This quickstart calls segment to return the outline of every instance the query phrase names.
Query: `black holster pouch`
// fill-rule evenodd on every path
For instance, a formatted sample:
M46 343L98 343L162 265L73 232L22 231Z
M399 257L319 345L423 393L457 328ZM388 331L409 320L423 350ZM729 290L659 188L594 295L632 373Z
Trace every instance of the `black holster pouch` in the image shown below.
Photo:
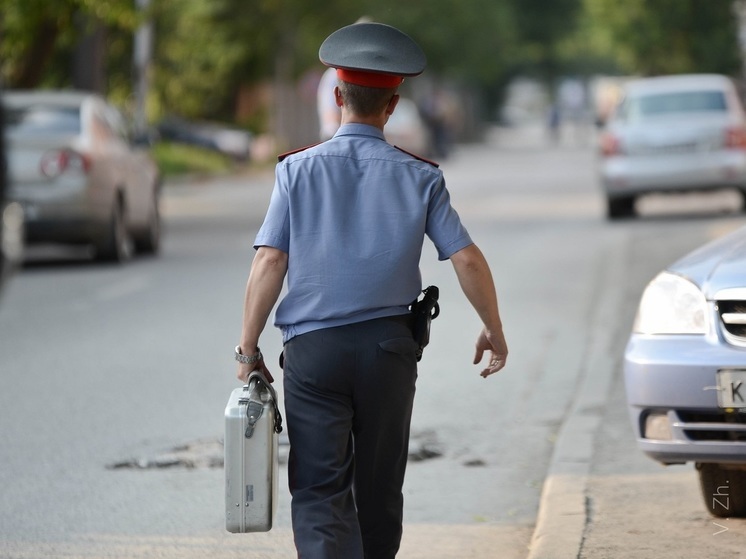
M421 360L424 349L428 344L430 336L430 323L438 316L440 311L438 302L439 294L439 289L435 286L430 286L423 290L423 299L416 299L411 303L410 308L413 315L413 336L418 345L418 348L416 353L417 361Z

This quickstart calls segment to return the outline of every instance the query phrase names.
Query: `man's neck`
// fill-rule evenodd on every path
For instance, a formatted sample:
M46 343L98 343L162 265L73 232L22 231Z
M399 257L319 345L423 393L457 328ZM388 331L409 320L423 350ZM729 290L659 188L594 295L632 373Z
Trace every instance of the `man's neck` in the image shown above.
M341 122L342 125L347 124L364 124L376 127L382 131L388 119L388 115L384 114L376 116L371 116L367 117L351 114L347 114L343 111Z

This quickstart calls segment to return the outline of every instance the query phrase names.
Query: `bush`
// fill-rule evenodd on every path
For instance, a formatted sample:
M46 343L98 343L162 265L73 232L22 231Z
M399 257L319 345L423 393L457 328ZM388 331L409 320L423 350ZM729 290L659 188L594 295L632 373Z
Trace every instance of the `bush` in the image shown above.
M161 172L164 177L186 174L218 174L227 172L232 169L233 164L230 158L217 152L189 145L167 142L159 142L153 146L151 152L157 163Z

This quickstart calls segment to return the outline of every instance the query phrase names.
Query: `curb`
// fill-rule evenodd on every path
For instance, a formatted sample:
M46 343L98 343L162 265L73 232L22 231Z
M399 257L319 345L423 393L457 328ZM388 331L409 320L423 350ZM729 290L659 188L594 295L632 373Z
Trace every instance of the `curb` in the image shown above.
M542 491L537 522L530 545L529 559L577 559L581 549L588 517L586 493L592 455L594 437L601 423L601 413L583 414L573 412L572 416L563 424L545 483Z
M609 256L597 280L599 289L594 298L598 303L590 325L585 357L580 364L581 370L576 395L560 428L542 491L536 524L529 548L528 559L579 559L589 518L588 481L593 460L594 442L602 424L614 373L618 365L618 358L612 354L615 338L621 333L608 325L615 324L615 314L621 304L623 294L604 291L603 286L613 285L611 278L620 276L626 251L622 237L614 241L619 245L619 251L608 250Z

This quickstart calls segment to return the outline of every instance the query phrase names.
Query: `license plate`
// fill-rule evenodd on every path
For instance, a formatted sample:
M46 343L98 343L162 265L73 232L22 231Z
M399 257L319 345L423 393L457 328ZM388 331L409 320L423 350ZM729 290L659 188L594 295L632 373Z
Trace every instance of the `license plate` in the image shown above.
M722 370L717 373L718 403L721 408L746 408L746 370Z

